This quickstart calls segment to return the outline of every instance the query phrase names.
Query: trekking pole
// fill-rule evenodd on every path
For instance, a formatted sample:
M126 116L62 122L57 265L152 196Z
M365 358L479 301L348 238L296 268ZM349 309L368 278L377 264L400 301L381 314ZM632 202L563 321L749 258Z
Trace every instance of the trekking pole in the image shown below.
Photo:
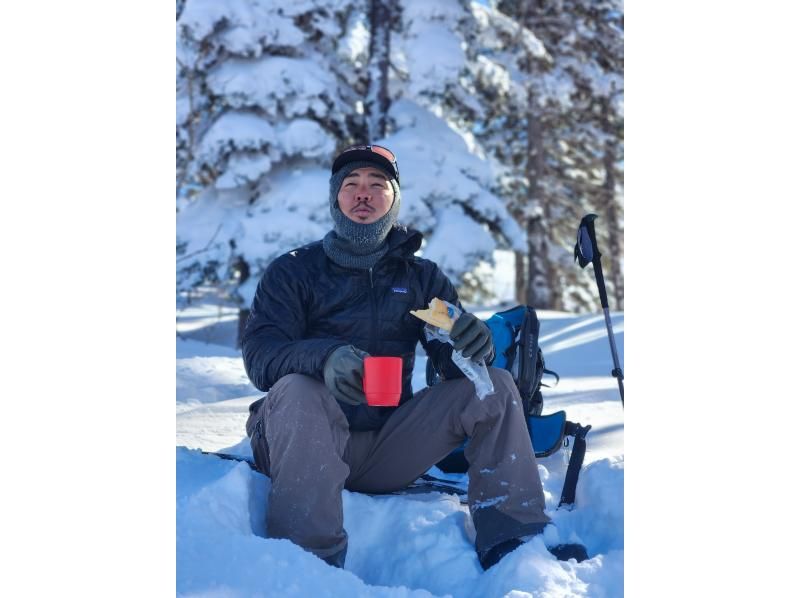
M614 370L610 373L617 379L622 403L624 408L624 399L623 372L619 363L610 317L608 301L600 259L601 255L598 248L594 228L594 221L598 216L594 214L588 214L580 221L574 255L582 269L591 262L593 266L596 281L604 314L614 366Z

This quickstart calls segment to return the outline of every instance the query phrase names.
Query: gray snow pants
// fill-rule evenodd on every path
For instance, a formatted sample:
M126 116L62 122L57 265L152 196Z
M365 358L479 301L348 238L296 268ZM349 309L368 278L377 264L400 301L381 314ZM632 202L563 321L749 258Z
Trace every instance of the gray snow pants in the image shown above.
M343 527L342 489L371 493L390 492L404 488L469 438L464 454L469 464L468 504L476 531L476 551L481 553L506 540L539 533L550 520L544 512L544 496L518 390L507 370L488 368L496 392L480 401L471 382L465 378L444 381L417 394L398 408L379 431L350 431L344 414L323 383L306 375L292 374L279 379L258 409L248 418L247 427L257 467L272 479L267 520L267 536L288 539L332 564L343 565L347 547L347 534Z

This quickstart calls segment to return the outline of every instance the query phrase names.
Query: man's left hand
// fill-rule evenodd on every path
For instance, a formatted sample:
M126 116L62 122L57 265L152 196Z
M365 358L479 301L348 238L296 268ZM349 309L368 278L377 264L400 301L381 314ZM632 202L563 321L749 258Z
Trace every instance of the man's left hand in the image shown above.
M466 357L477 363L491 356L493 349L493 344L491 332L487 325L475 315L465 312L456 320L449 335L454 342L454 350L459 350Z

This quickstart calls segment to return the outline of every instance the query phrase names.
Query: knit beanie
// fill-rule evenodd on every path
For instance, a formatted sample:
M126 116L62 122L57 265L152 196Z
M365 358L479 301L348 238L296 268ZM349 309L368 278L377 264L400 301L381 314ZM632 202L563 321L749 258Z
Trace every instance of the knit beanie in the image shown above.
M335 227L323 238L323 247L329 258L340 266L361 269L370 269L388 250L386 239L392 227L396 222L400 207L401 195L398 180L381 163L370 161L354 161L346 164L330 177L329 197L330 211ZM353 170L368 167L379 168L388 178L394 194L392 205L387 213L375 222L367 224L355 222L347 217L340 209L338 203L338 195L343 181Z

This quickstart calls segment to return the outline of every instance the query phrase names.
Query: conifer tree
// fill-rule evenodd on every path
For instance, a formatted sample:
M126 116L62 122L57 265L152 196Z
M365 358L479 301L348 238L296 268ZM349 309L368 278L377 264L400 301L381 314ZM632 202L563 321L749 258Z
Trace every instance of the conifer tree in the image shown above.
M508 169L504 191L519 222L528 232L527 255L518 254L518 299L540 308L571 309L593 308L597 301L585 276L572 265L572 248L578 221L587 210L602 213L610 221L597 231L617 242L610 250L616 260L622 259L619 228L621 222L622 74L622 12L615 1L566 0L558 2L498 2L496 10L484 9L481 47L485 48L485 71L504 84L496 91L484 76L478 92L498 99L480 139ZM621 288L621 269L613 262L612 286Z
M473 271L482 264L493 262L493 251L498 248L524 248L524 235L497 193L496 175L473 131L483 123L485 109L475 97L474 79L475 63L479 56L474 42L478 24L470 2L463 0L445 0L433 3L422 0L404 0L400 5L399 28L393 38L390 89L392 104L387 144L397 149L404 169L413 174L403 188L407 222L428 235L423 255L436 261L460 286L465 297L475 300L488 294L483 282Z
M521 249L523 235L495 192L494 175L470 129L481 119L481 109L472 96L469 80L471 53L464 50L473 16L466 0L431 3L418 0L307 0L287 5L276 0L187 0L178 18L178 288L186 289L205 284L223 288L234 273L231 265L244 258L253 272L249 284L254 285L269 262L278 254L322 237L330 226L327 204L327 166L336 151L353 142L382 142L397 152L403 173L401 221L428 234L423 254L439 262L454 281L466 281L474 267L491 260L494 248L516 244Z
M177 166L178 180L178 242L177 257L179 291L207 283L220 289L236 279L231 265L243 258L253 270L251 285L255 284L268 263L280 253L321 237L329 227L325 166L340 140L364 123L355 108L356 91L346 81L354 81L357 58L365 53L362 42L346 32L352 28L353 1L312 0L287 4L276 0L186 0L177 22L178 96Z
M501 11L464 0L302 0L289 4L273 0L179 0L177 7L177 258L179 291L207 285L220 289L237 285L237 264L246 263L253 287L270 261L281 253L322 237L329 230L327 169L334 154L347 144L371 141L390 146L399 156L403 194L400 221L427 234L423 251L477 299L483 288L475 268L490 261L495 248L512 248L525 260L525 301L539 307L586 308L594 299L571 263L571 245L577 220L589 208L617 224L607 232L612 252L621 259L621 12L612 1L498 3ZM609 269L610 286L621 302L621 269ZM252 289L237 291L247 298Z

